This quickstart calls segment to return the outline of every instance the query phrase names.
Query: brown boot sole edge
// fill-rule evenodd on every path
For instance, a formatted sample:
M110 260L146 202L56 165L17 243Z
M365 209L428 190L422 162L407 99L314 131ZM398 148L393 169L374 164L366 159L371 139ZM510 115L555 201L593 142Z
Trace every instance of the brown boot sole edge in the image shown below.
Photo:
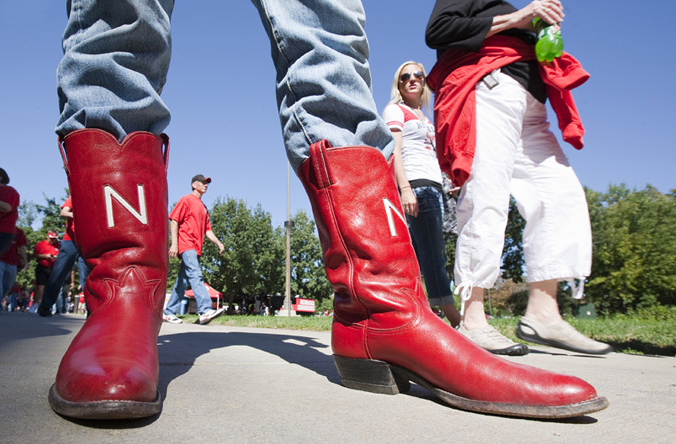
M51 387L49 393L49 403L52 409L57 413L63 416L81 419L104 420L129 419L144 418L158 414L162 408L162 400L159 392L157 392L156 399L150 402L134 401L124 401L116 400L84 402L73 402L65 400L59 395L54 384Z
M579 403L559 406L524 405L472 400L450 393L435 386L413 372L399 366L382 361L363 359L346 358L334 355L334 361L344 386L353 389L377 393L390 394L402 393L408 390L411 381L427 389L448 405L463 410L496 415L528 418L547 419L553 419L577 417L602 410L608 407L609 403L605 397L600 397Z

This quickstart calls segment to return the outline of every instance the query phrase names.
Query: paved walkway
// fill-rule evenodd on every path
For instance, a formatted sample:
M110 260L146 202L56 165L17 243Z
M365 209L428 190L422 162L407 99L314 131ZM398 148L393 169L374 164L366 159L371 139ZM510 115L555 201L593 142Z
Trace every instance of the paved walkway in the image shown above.
M600 357L585 356L543 347L533 347L531 354L511 360L579 376L591 383L610 401L610 408L589 416L561 421L526 420L483 415L451 409L439 403L424 390L415 386L409 394L393 396L373 394L347 389L341 386L331 357L329 333L164 323L158 341L160 353L160 390L165 400L162 413L158 417L126 422L89 422L69 420L53 413L48 404L47 393L54 380L58 364L69 343L84 321L81 316L67 315L45 319L30 314L2 312L0 320L0 443L172 443L176 442L287 443L482 443L676 443L676 358L617 354Z

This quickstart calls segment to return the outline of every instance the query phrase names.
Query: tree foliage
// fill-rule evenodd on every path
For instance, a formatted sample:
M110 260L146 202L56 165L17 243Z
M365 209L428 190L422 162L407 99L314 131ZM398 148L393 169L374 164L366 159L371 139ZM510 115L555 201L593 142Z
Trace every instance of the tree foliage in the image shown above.
M217 247L209 241L205 242L201 260L205 279L211 286L222 292L230 299L245 295L250 296L273 294L283 288L283 248L281 230L272 226L270 213L264 212L259 203L253 210L249 210L244 201L231 198L222 199L218 198L210 212L212 230L225 246L225 252L219 256Z
M594 242L592 274L588 280L586 293L604 313L623 313L656 305L676 305L676 225L676 193L664 194L649 185L642 191L631 191L624 186L610 186L606 194L587 190L587 199L589 204Z
M27 268L18 272L16 282L23 288L32 289L35 277L35 269L36 261L32 259L32 253L37 243L45 239L48 231L52 230L56 231L62 235L65 231L65 220L60 215L61 204L65 201L65 196L61 198L48 197L44 194L45 204L38 204L28 201L22 203L19 207L19 218L16 225L23 230L26 236L27 243L26 248L28 260L28 264ZM41 223L40 229L33 229L34 223Z
M322 259L323 255L320 243L315 233L315 225L313 220L309 218L304 211L299 211L292 217L293 225L290 232L291 276L291 292L292 296L298 295L303 298L316 299L320 301L331 296L333 291L326 275Z
M218 198L210 212L210 218L214 234L223 242L226 251L220 256L216 247L210 241L205 241L201 262L204 272L204 279L214 288L224 293L228 300L236 300L248 296L266 296L285 292L285 269L286 232L280 228L272 226L270 214L264 211L259 205L252 209L248 208L244 201L231 198L222 199ZM302 210L292 217L293 225L290 230L291 281L290 286L292 296L321 300L331 295L332 291L323 267L321 246L314 232L314 222ZM175 268L179 267L177 263L171 265Z

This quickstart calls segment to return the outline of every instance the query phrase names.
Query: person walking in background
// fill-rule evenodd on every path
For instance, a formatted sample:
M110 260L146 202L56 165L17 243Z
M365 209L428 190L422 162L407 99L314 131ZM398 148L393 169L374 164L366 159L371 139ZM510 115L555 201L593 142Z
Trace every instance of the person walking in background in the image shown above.
M393 175L388 162L394 147L393 136L379 115L372 96L364 11L360 0L253 0L267 34L276 71L277 102L287 158L304 186L311 203L324 254L327 275L335 290L332 342L335 363L344 385L354 389L393 394L407 389L410 379L422 383L449 405L473 411L551 418L586 414L608 406L591 385L574 377L507 362L472 344L432 312L426 299ZM171 48L172 0L129 0L123 3L98 0L67 1L68 23L63 36L64 56L57 71L61 115L56 129L75 208L88 208L75 214L78 245L91 270L84 293L91 313L64 355L47 399L58 414L84 419L114 419L148 417L161 412L157 337L161 326L168 265L167 196L168 135L163 134L171 116L160 95L167 77ZM261 160L252 148L250 164L256 181ZM205 182L192 182L206 192ZM177 255L181 246L170 249Z
M416 255L424 280L429 302L432 307L439 306L454 328L460 324L460 316L455 306L451 284L445 266L447 261L443 231L444 207L442 183L443 179L436 155L434 126L422 111L431 104L431 94L426 84L424 67L418 62L404 62L396 71L391 90L391 99L383 112L383 119L393 134L395 142L394 155L395 175Z
M20 311L21 309L20 301L20 297L22 290L19 284L15 282L9 291L10 299L9 311Z
M69 313L70 309L70 296L73 292L75 279L75 268L73 268L69 274L68 273L57 296L54 306L54 314L64 314ZM43 301L44 299L44 293L43 295Z
M8 294L15 284L18 271L23 270L27 265L27 255L26 250L27 240L24 232L20 227L15 227L15 234L12 239L9 247L5 252L0 254L0 299ZM16 307L16 300L13 294L11 306L14 310Z
M0 254L4 253L9 247L15 234L15 229L18 216L18 210L20 203L20 195L14 188L9 185L10 179L8 175L4 169L0 168Z
M33 304L30 311L40 313L39 309L41 305L43 295L45 288L48 283L54 267L54 265L59 254L60 244L57 231L50 230L47 234L47 238L37 243L33 252L33 257L37 260L37 264L35 268L35 275L36 279L33 294ZM60 289L64 278L61 278L58 283L58 289ZM49 307L49 312L51 315L51 310L54 300L51 300ZM42 317L46 314L40 314Z
M484 308L484 289L492 287L498 277L511 193L526 223L523 239L529 294L527 309L517 326L517 336L528 341L588 354L604 354L613 350L610 346L583 336L562 319L557 302L557 283L562 280L571 281L575 297L582 297L583 280L591 273L591 229L584 191L549 126L545 104L548 97L563 129L563 139L581 149L583 130L569 90L585 81L588 75L568 53L545 66L536 61L533 19L538 18L551 25L563 21L563 6L559 0L536 0L520 10L503 1L467 0L437 0L426 30L426 43L438 52L438 60L427 79L436 95L434 108L440 162L455 184L462 186L457 208L458 234L454 274L462 302L460 331L477 344L494 353L520 355L528 353L528 348L505 337L487 323Z
M224 313L225 308L214 310L212 306L212 302L204 283L199 261L205 236L218 247L220 255L224 250L224 246L212 231L207 208L201 200L212 179L199 174L192 178L191 184L192 192L180 199L169 215L170 223L171 244L169 250L169 257L181 257L181 263L176 281L164 311L163 320L172 323L182 323L181 319L176 316L188 285L192 288L195 296L200 324L206 324Z
M72 273L74 265L78 259L79 255L76 243L76 239L74 217L73 205L71 196L68 197L61 206L60 215L66 219L66 230L62 240L58 254L44 289L43 296L37 311L40 316L47 317L52 315L52 309L62 291L65 282L69 279L68 276ZM80 267L80 278L81 282L85 281L88 273L86 267ZM62 312L63 302L61 307L57 307L57 312Z

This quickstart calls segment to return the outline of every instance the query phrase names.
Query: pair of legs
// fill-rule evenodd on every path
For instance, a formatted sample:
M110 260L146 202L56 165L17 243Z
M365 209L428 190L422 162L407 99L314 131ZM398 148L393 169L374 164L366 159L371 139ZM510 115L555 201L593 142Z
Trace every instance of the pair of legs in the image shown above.
M254 1L270 39L273 62L277 69L277 97L287 155L309 195L322 244L326 270L335 292L332 346L342 382L350 388L393 394L406 389L410 380L423 384L449 404L469 410L520 416L549 417L579 416L608 406L590 385L578 379L504 361L471 344L431 312L427 303L407 228L392 171L385 160L392 154L393 141L372 100L363 8L360 1L296 0ZM120 2L70 0L70 15L64 41L65 55L58 72L62 116L58 127L73 200L80 249L91 270L85 291L91 314L62 359L49 399L53 409L66 416L111 419L150 416L160 412L162 401L157 390L159 367L156 342L161 322L167 270L167 219L166 174L168 137L158 135L168 123L169 113L159 97L169 62L171 1L135 0ZM342 147L332 149L325 138ZM356 172L355 165L369 166Z
M35 269L35 277L36 275L35 285L33 289L33 304L36 308L34 310L31 306L31 311L35 310L35 313L40 306L42 300L46 285L48 282L52 271L52 267L48 267L44 266L38 264Z
M17 266L0 261L0 300L5 296L7 296L14 283L16 279L17 271ZM15 307L15 300L13 300L12 306Z
M212 309L212 302L204 283L197 253L195 250L187 250L181 254L181 263L176 281L173 287L170 298L164 310L165 315L175 315L178 311L188 285L188 283L194 292L199 314L203 314Z
M493 72L499 84L490 89L481 81L476 86L476 123L477 127L476 150L471 173L461 192L458 203L458 217L459 233L456 254L455 272L463 297L463 325L467 330L484 329L487 325L483 302L484 289L492 287L498 276L511 193L526 223L523 235L523 243L529 286L529 300L525 317L544 324L555 324L561 321L556 295L558 280L582 280L589 275L591 266L591 230L584 191L549 127L545 107L512 78L499 72ZM521 346L518 355L525 351Z
M558 280L550 280L533 283L529 283L529 297L527 306L525 316L536 320L545 323L555 322L562 319L560 313L557 300L557 294ZM466 328L472 330L472 329L485 327L487 323L484 307L484 288L476 287L472 289L470 298L464 302L465 308L462 320Z
M65 280L69 273L71 273L79 255L75 243L71 240L62 240L58 254L48 280L45 286L42 299L38 308L38 314L42 316L50 316L52 312L52 306L58 301ZM61 312L60 307L57 307L57 312Z
M389 158L394 146L390 132L380 118L371 93L371 81L368 57L369 48L364 30L365 16L360 0L333 2L322 0L251 0L260 15L263 26L270 38L272 59L277 71L276 89L283 135L288 157L295 172L308 156L310 144L326 139L339 146L361 144L378 148ZM162 133L170 122L170 111L159 96L167 77L171 53L170 22L174 0L131 0L113 3L100 0L73 0L68 3L69 20L64 35L63 45L65 53L57 72L61 114L56 130L62 137L75 130L86 128L100 128L114 135L120 143L127 134L137 131L147 131L157 135ZM93 55L97 63L91 63Z
M445 249L445 243L443 235L443 199L441 191L431 186L413 188L418 203L419 211L416 217L410 215L406 216L410 231L413 245L421 272L424 278L429 302L432 307L438 306L454 327L460 324L460 315L455 306L450 280L445 267L447 259Z

